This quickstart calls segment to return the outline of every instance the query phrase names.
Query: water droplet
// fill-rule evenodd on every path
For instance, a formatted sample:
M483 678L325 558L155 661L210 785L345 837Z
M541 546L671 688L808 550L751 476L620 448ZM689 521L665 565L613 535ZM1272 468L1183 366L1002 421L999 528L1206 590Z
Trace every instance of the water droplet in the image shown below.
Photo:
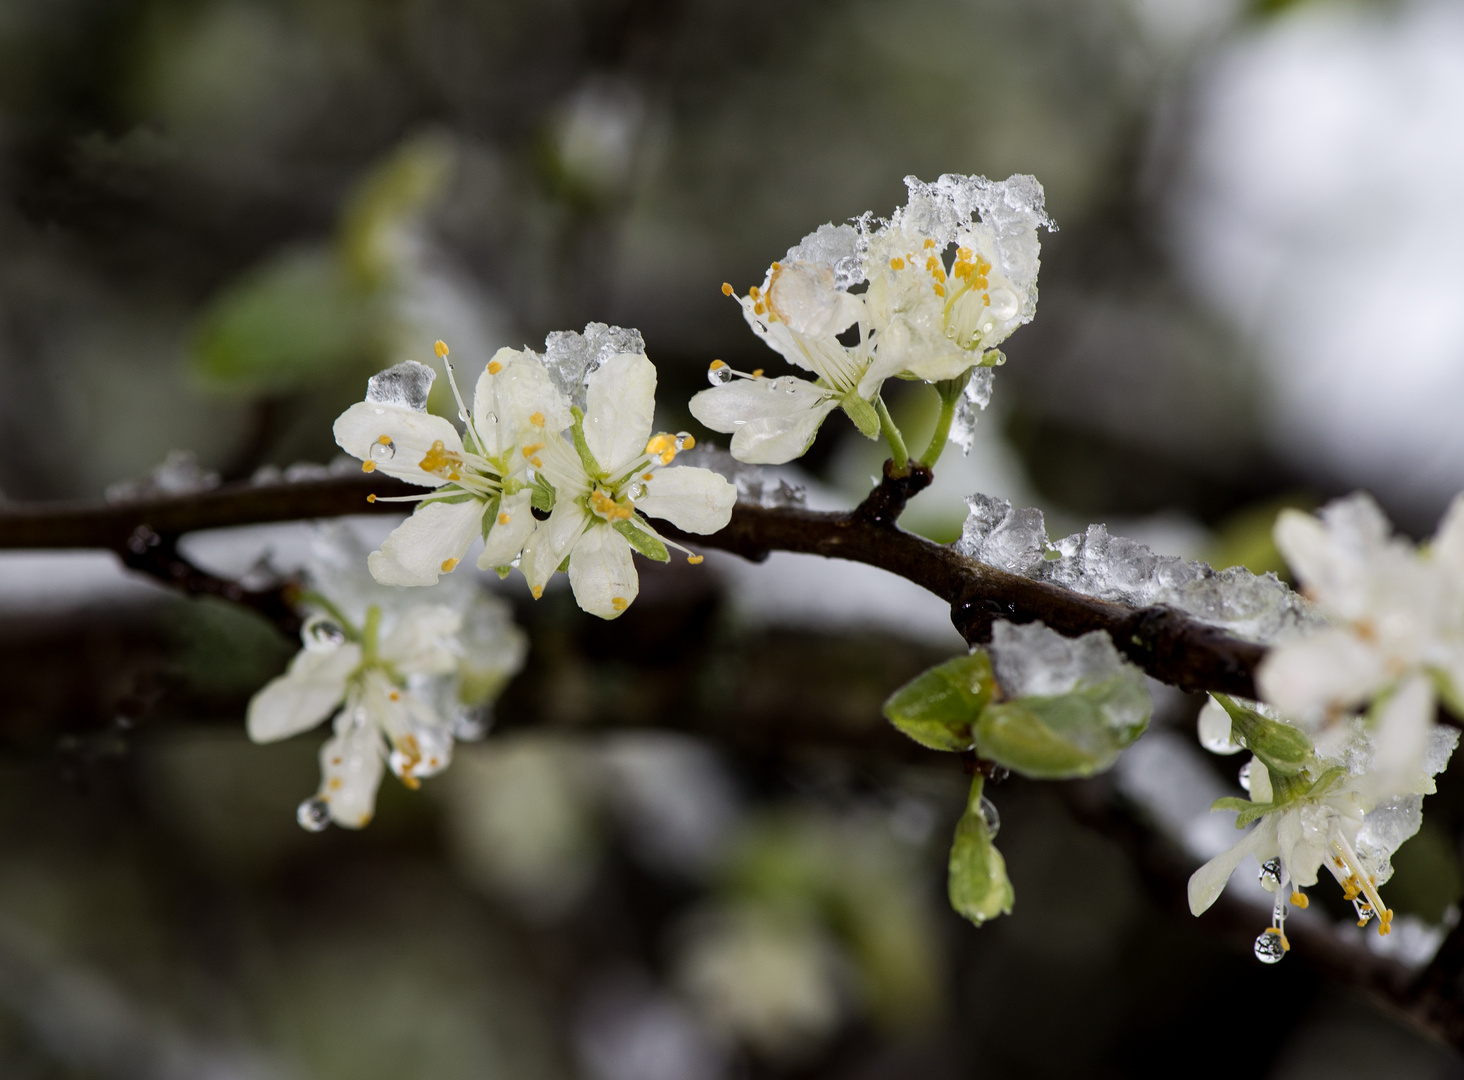
M1197 722L1199 742L1207 750L1215 754L1227 755L1240 752L1244 747L1239 743L1232 740L1232 723L1229 714L1214 699L1210 699L1200 711Z
M694 443L692 435L688 432L682 431L675 434L675 448L678 453L686 449L689 441Z
M391 460L395 454L395 444L389 440L385 442L378 441L372 444L369 451L370 458L377 462L383 462Z
M1281 934L1268 930L1257 937L1254 946L1254 951L1258 960L1268 965L1277 963L1284 958L1285 952Z
M1251 784L1250 780L1251 772L1251 762L1247 761L1240 769L1238 773L1238 781L1243 790L1249 793L1251 789Z
M1371 919L1374 914L1374 910L1368 901L1360 897L1352 901L1358 919L1364 922Z
M337 648L346 641L346 635L342 627L329 617L322 614L314 614L307 620L301 632L302 641L306 649L315 652L328 652Z
M647 488L644 483L637 482L631 485L627 491L628 497L633 501L638 500L645 495Z
M326 801L318 797L312 797L301 802L297 809L297 821L300 826L307 831L317 833L326 829L330 823L330 813Z
M1281 885L1281 865L1278 859L1272 858L1261 864L1258 879L1263 889L1273 894Z
M708 369L708 381L714 386L718 386L727 384L735 377L734 373L730 367L725 365L722 365Z
M1007 779L1010 775L1010 768L1001 765L992 764L987 775L987 779L993 783L999 783Z
M475 706L461 705L452 722L452 734L455 739L467 742L481 740L486 736L492 725L493 717L491 703Z
M979 810L987 829L989 839L995 839L1000 827L1000 818L998 810L990 800L983 795L979 803Z

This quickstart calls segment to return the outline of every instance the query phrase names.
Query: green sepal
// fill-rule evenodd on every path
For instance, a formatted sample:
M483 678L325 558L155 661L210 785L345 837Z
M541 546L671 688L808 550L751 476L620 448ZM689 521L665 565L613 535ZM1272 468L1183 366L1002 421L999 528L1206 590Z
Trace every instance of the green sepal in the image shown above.
M1329 768L1311 784L1306 793L1307 797L1313 797L1320 796L1331 787L1336 780L1347 774L1347 769L1342 766L1334 766Z
M1012 912L1014 892L1007 874L1003 857L994 846L985 819L979 810L984 778L977 776L971 786L967 807L957 824L948 862L948 894L952 909L978 926L991 919Z
M985 352L980 360L975 366L980 367L995 367L1004 365L1008 360L1002 351L998 349L993 349Z
M492 569L499 577L502 580L507 578L511 572L513 568L511 565L503 565L501 566L496 566Z
M531 491L531 507L543 513L552 512L557 498L557 491L542 473L537 473Z
M481 519L481 534L485 542L496 521L501 503L501 496L495 495L486 502Z
M1213 698L1228 712L1232 722L1232 737L1243 744L1265 765L1272 776L1295 776L1306 766L1312 757L1312 742L1304 732L1288 724L1266 718L1255 711L1242 706L1224 694L1212 694Z
M1142 678L1136 671L1125 671L1101 683L1053 696L1029 696L985 708L975 728L975 746L980 755L1033 779L1055 779L1091 776L1112 766L1121 751L1144 733L1153 707Z
M567 554L558 567L556 572L563 573L568 573L571 556Z
M937 392L942 402L949 404L956 402L962 395L974 370L973 366L961 372L958 376L950 379L938 380L932 384Z
M572 434L574 445L588 476L595 479L603 479L605 474L589 447L583 429L584 415L582 410L577 406L571 406L571 412L573 417Z
M1214 801L1210 808L1212 812L1227 810L1237 811L1236 828L1242 828L1264 815L1271 812L1276 808L1276 804L1271 802L1260 803L1237 797L1223 797Z
M666 545L658 538L639 528L629 520L615 521L612 527L630 543L633 548L641 554L658 562L668 562L670 557Z
M870 439L875 439L879 436L881 428L879 417L873 405L861 397L853 390L840 401L840 405L863 435Z
M455 495L438 497L434 496L423 500L420 505L426 505L430 503L460 504L476 497L473 494L465 492Z
M990 658L986 652L978 650L942 663L924 672L895 691L884 704L883 714L900 731L918 743L934 750L960 752L971 748L973 741L972 727L992 697L994 678Z

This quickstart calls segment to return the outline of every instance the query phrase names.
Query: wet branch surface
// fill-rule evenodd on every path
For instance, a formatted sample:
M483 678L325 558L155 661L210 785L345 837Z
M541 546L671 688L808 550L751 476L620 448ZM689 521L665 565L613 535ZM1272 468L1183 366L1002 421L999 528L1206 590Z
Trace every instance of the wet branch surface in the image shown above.
M1134 609L986 566L947 547L901 530L896 523L907 501L930 483L930 473L916 464L906 476L890 476L887 464L885 479L859 507L847 512L817 512L799 508L738 505L727 528L711 536L686 535L662 523L663 533L697 548L722 550L759 562L776 550L863 562L903 577L949 602L953 624L972 645L988 641L994 620L1041 621L1067 635L1107 630L1118 648L1153 677L1181 688L1254 696L1254 672L1266 650L1165 607ZM391 495L418 491L383 477L351 476L274 485L228 485L199 493L160 496L123 503L0 504L0 550L104 549L114 551L125 565L187 595L215 597L248 606L288 633L299 627L291 582L254 590L196 567L178 552L178 539L185 533L206 529L373 513L402 513L400 504L367 503L367 494ZM1371 992L1392 1010L1464 1052L1464 923L1452 930L1432 963L1416 975L1323 927L1296 921L1288 929L1301 955L1327 976ZM1061 785L1074 816L1118 841L1155 892L1183 905L1185 881L1192 867L1187 857L1127 813L1111 790L1094 781ZM762 753L819 747L907 760L930 755L895 737L885 724L846 726L835 718L812 732L788 730L789 710L772 709L782 734L759 724L747 731L748 711L726 724L687 725L696 734L727 737L729 744ZM1255 932L1255 912L1227 898L1206 916L1222 936L1246 950ZM504 716L522 715L507 727L538 726L526 720L541 709L504 709ZM606 727L588 718L567 726L578 731Z

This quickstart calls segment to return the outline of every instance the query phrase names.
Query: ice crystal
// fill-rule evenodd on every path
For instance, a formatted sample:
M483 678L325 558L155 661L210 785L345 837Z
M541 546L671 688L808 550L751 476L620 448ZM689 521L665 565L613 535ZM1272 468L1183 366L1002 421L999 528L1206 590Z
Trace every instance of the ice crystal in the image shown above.
M975 429L979 418L978 413L985 410L991 400L994 375L994 367L976 367L972 373L965 389L958 402L948 438L960 447L964 454L969 454L975 439Z
M993 566L1037 580L1045 581L1094 597L1139 607L1164 605L1248 639L1274 644L1325 624L1315 608L1270 573L1259 577L1238 566L1215 572L1208 564L1158 555L1136 540L1111 536L1103 524L1095 524L1054 544L1048 540L1042 515L1036 509L1013 509L1010 502L978 494L967 499L970 512L956 547L963 554Z
M994 624L990 651L998 684L1007 699L1028 696L1051 696L1066 693L1076 688L1101 684L1124 672L1126 667L1106 632L1097 629L1074 639L1065 637L1039 622L1018 625L1000 619Z
M568 397L572 404L582 409L586 408L586 387L589 376L613 356L623 354L643 354L645 350L644 340L638 330L592 322L586 325L583 335L573 331L556 331L546 335L544 362L556 387Z
M791 483L762 467L740 462L727 451L710 444L699 444L694 448L677 456L678 464L709 469L732 482L737 487L738 503L768 508L801 507L806 506L806 490L803 485Z
M191 494L211 489L219 484L220 476L216 471L203 469L199 464L193 452L174 449L168 452L163 462L153 469L148 476L140 480L125 480L111 485L104 491L107 502L120 503L158 496L173 496Z
M787 252L787 262L807 261L829 267L832 271L836 289L843 290L866 279L861 263L863 246L859 232L851 225L844 224L836 226L830 223L820 227Z
M382 371L369 379L366 401L381 404L387 404L422 412L426 411L428 396L435 377L434 369L418 362L409 360Z

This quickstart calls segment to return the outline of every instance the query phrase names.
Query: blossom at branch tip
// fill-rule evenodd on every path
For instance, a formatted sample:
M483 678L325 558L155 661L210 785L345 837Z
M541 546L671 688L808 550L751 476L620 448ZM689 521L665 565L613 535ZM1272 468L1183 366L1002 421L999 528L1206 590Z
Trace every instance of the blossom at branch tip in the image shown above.
M349 828L364 827L373 815L377 790L387 766L410 788L449 766L456 737L478 737L482 731L479 716L524 661L528 643L503 602L466 580L461 588L440 588L438 604L406 603L400 594L373 584L364 571L364 553L344 526L322 530L307 578L313 587L302 602L316 609L301 631L303 646L284 673L259 690L250 701L246 720L249 737L260 744L290 738L334 716L333 733L319 752L322 778L317 795L301 804L298 820L314 832L333 822Z
M880 432L874 404L886 379L894 376L935 382L959 377L976 365L1002 362L994 348L1035 313L1040 227L1052 227L1043 209L1042 188L1031 176L1015 176L998 184L979 177L946 175L930 185L908 177L909 202L886 221L865 213L856 225L823 225L771 266L762 284L736 298L753 332L791 364L815 375L814 381L788 376L764 379L761 369L745 375L715 360L708 374L713 386L692 398L692 415L712 429L733 435L731 450L740 461L779 464L803 454L828 414L841 407L866 437Z
M425 412L426 394L435 375L430 367L409 361L374 377L366 400L350 407L334 423L337 444L362 461L363 471L379 471L409 483L434 489L368 560L371 572L381 584L409 586L430 585L459 565L474 540L485 541L477 563L484 569L508 567L518 558L536 523L531 510L538 452L550 434L563 430L571 421L568 402L552 382L540 358L532 352L500 348L477 381L471 415L459 397L460 417L465 425L466 442L451 422ZM446 362L448 348L439 341L437 355Z
M609 620L623 613L638 594L638 576L632 560L632 550L662 562L669 559L668 542L641 515L663 518L682 531L703 534L716 532L728 523L736 498L736 487L711 470L670 465L679 451L694 444L689 435L652 434L656 370L644 355L622 354L610 357L588 379L585 412L576 410L570 440L552 432L538 452L542 471L555 490L554 510L526 542L521 568L536 598L565 560L575 599L584 610Z
M1275 527L1275 539L1304 590L1334 625L1272 649L1256 674L1261 696L1314 732L1324 745L1351 711L1365 708L1377 743L1377 770L1405 777L1415 770L1427 750L1438 696L1458 715L1464 716L1464 495L1455 500L1431 544L1422 549L1393 534L1388 521L1371 497L1360 493L1330 504L1317 516L1284 510Z

